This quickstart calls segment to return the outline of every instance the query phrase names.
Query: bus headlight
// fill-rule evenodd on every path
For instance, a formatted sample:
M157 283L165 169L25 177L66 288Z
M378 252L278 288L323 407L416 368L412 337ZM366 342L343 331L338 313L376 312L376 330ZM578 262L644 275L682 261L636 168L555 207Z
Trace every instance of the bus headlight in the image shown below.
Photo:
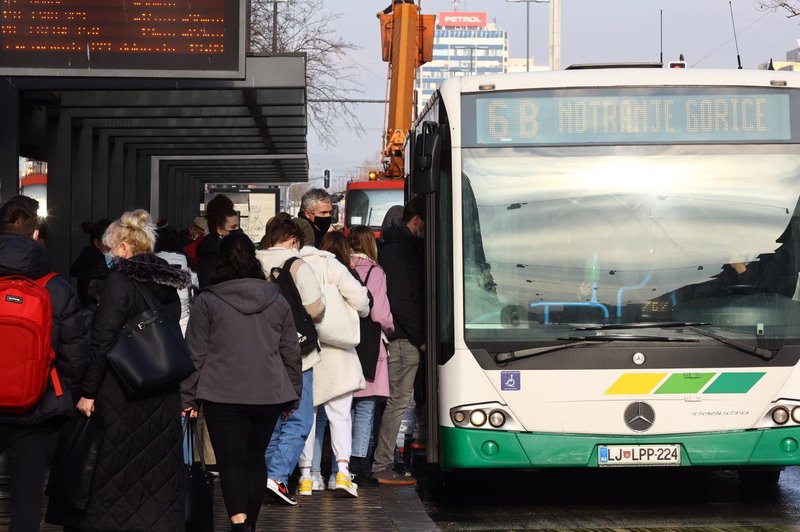
M488 418L489 424L493 427L498 428L505 424L506 418L504 412L497 410L495 410L490 413Z
M772 419L775 423L779 425L783 425L787 423L790 417L788 409L781 406L774 409L773 410L771 415Z
M800 407L794 407L791 412L791 416L793 421L796 423L800 423Z
M466 413L463 411L458 411L453 414L453 418L454 422L460 424L460 423L464 423L466 420Z
M487 418L486 413L482 410L473 410L470 415L470 420L471 424L478 427L483 426L486 422Z

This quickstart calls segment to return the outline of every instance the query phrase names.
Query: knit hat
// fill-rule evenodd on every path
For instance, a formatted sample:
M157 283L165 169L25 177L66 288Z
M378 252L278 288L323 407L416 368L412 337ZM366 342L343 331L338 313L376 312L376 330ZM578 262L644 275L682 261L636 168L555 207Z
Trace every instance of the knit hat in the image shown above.
M193 225L194 225L202 229L203 229L204 232L208 232L208 226L206 218L201 216L196 216L193 221Z

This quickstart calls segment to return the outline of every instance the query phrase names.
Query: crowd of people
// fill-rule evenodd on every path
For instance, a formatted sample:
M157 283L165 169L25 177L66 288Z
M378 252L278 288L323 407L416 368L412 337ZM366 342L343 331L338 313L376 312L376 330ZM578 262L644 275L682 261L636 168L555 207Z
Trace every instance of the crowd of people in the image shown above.
M355 226L346 234L331 230L332 198L323 188L305 193L298 218L280 212L266 224L264 236L257 245L239 229L239 218L230 199L220 194L206 204L206 212L180 233L163 219L156 224L145 210L126 211L119 218L85 225L91 241L72 266L76 289L66 278L55 275L39 236L38 202L20 195L0 206L0 276L21 276L43 282L52 303L52 341L56 372L40 400L25 412L0 411L0 450L9 456L11 480L11 532L39 530L42 495L55 435L73 417L91 418L97 434L97 454L90 474L88 503L80 509L51 496L45 519L70 531L106 530L171 532L184 528L183 423L195 419L207 460L217 472L232 531L253 531L265 493L288 505L299 504L289 485L293 473L299 473L296 495L307 496L327 488L348 497L358 497L359 485L414 484L413 476L395 463L395 444L403 416L410 403L421 356L425 352L422 238L425 226L423 203L419 197L406 204L401 217L386 219L379 244L371 227ZM132 399L107 360L127 323L154 303L162 316L179 324L196 370L190 377L159 393ZM326 484L322 467L326 427L330 434L331 471ZM364 327L374 327L379 336L366 340Z

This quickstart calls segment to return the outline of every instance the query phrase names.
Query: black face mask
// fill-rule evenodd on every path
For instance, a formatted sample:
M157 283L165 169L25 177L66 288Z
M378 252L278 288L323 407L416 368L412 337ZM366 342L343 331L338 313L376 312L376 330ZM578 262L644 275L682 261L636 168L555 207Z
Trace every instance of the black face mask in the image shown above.
M321 217L317 216L314 220L313 225L322 233L327 233L331 225L332 217Z

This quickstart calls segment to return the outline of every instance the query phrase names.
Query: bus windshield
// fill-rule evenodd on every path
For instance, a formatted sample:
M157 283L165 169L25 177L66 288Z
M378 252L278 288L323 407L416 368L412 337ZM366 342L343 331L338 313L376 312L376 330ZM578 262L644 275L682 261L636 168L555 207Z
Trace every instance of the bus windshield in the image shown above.
M555 344L578 324L637 323L674 321L708 323L707 329L724 336L777 349L800 335L796 324L800 322L800 155L796 145L775 143L682 145L500 146L471 147L462 149L462 197L465 331L467 341L517 340Z
M353 189L349 191L346 204L346 226L366 225L375 230L379 230L388 210L394 205L404 205L404 191L401 187L391 189Z

